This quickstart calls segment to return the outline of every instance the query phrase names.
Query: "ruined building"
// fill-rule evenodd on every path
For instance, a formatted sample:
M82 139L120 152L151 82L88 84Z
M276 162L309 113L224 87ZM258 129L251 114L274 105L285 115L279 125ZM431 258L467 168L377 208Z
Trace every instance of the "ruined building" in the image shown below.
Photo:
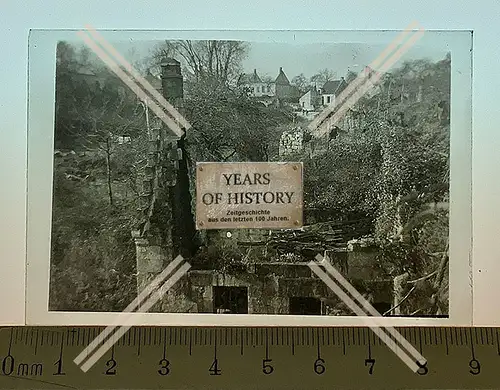
M386 310L392 306L392 281L381 278L376 271L376 251L373 247L349 248L342 227L329 228L329 242L322 246L314 246L308 240L312 233L306 228L301 233L306 242L295 242L286 236L287 232L260 230L214 231L204 234L203 242L199 239L200 233L195 230L190 185L185 139L174 136L165 126L152 126L150 130L148 161L142 180L142 209L143 221L132 233L136 244L137 266L137 287L139 292L180 253L192 266L189 272L169 290L153 311L170 312L208 313L291 314L330 315L347 314L346 309L335 295L311 270L307 264L317 253L326 255L380 311ZM166 59L162 65L161 82L163 96L182 113L183 81L179 62L173 59ZM199 262L200 253L208 256L211 260L204 264ZM232 255L237 252L247 254L239 259ZM283 242L289 244L280 248Z

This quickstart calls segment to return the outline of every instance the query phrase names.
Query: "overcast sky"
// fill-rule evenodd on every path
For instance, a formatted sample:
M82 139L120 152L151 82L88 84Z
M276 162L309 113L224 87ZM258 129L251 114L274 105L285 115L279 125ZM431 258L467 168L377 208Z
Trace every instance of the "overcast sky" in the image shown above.
M302 73L308 78L321 69L327 68L336 72L337 77L345 76L349 68L356 72L368 65L384 50L385 45L374 45L350 43L302 44L298 45L278 43L252 43L247 58L243 61L244 72L249 73L256 69L260 76L268 75L274 77L278 76L280 65L290 80L295 76ZM410 58L428 58L434 60L442 59L446 55L445 51L422 46L411 48L408 52L400 61Z
M350 68L356 72L372 62L385 48L387 44L347 43L293 43L271 42L250 42L247 56L243 62L243 71L250 74L255 68L260 76L268 76L275 78L278 74L281 66L290 80L295 76L303 73L308 78L316 73L321 69L327 68L335 72L338 77L344 76ZM134 63L145 59L151 51L160 41L117 41L112 44L130 61ZM438 60L444 58L446 51L443 47L437 47L429 41L424 41L419 45L411 47L407 53L395 64L396 68L404 59L428 58L432 60Z

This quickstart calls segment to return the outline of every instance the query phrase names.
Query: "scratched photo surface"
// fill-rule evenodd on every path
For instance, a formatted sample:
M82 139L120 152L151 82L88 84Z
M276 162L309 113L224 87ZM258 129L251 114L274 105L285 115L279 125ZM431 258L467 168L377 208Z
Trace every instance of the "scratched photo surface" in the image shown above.
M260 314L351 316L355 313L307 266L318 254L325 257L383 316L448 316L449 185L451 53L417 46L387 70L368 66L384 47L360 43L303 44L173 40L116 42L115 47L153 87L185 118L185 134L180 137L83 42L61 41L57 44L49 311L120 312L179 255L192 266L149 311L165 313ZM238 186L219 198L227 202L266 202L264 213L232 211L226 228L206 228L214 215L197 216L196 165L204 162L235 163L268 163L291 162L301 164L302 179L289 184L294 192L275 184L272 171L228 171L222 181ZM362 75L380 80L346 106L344 97ZM288 216L286 204L294 202L300 184L300 204L293 203L301 215ZM243 228L230 225L236 217L249 225ZM270 219L275 225L263 229L258 222ZM218 202L216 194L202 202ZM272 214L277 202L281 214Z

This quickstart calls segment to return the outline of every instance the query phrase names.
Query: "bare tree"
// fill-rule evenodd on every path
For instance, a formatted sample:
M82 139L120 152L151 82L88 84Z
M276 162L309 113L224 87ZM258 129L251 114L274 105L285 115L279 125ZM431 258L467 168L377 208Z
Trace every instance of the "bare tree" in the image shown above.
M181 59L185 68L187 75L193 78L196 82L205 81L216 82L222 84L232 84L241 72L241 62L245 57L248 51L248 45L244 42L239 41L205 40L196 41L190 40L178 40L174 41L166 41L156 47L153 52L150 59L151 64L157 66L166 57L177 57Z
M297 87L298 87L301 92L304 92L309 88L310 84L307 79L303 73L300 74L292 78L291 83L291 84L296 86Z
M326 68L320 70L314 75L312 76L310 80L315 83L319 83L322 85L328 81L335 79L337 73L333 71Z
M110 206L114 206L115 202L113 192L113 174L112 161L119 145L130 142L132 137L145 129L145 118L143 108L133 99L128 96L121 96L114 94L107 94L105 90L93 96L88 94L87 99L74 99L72 114L84 128L79 128L79 141L80 147L87 151L96 152L105 157L106 171L106 182L109 201Z

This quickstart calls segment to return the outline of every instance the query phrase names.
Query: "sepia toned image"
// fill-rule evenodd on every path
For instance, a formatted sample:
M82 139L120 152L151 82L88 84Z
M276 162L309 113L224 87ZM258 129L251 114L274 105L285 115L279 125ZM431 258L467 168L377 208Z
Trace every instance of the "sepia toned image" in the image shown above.
M253 314L342 317L356 314L309 266L319 256L330 264L384 317L450 317L450 250L453 231L450 227L450 169L453 53L436 46L414 45L390 67L372 65L385 45L359 42L268 42L234 39L185 39L109 41L150 85L173 109L173 122L167 122L83 41L58 39L56 50L54 104L48 312L122 312L179 254L191 267L148 311L155 313ZM361 79L377 80L368 88L356 94Z

